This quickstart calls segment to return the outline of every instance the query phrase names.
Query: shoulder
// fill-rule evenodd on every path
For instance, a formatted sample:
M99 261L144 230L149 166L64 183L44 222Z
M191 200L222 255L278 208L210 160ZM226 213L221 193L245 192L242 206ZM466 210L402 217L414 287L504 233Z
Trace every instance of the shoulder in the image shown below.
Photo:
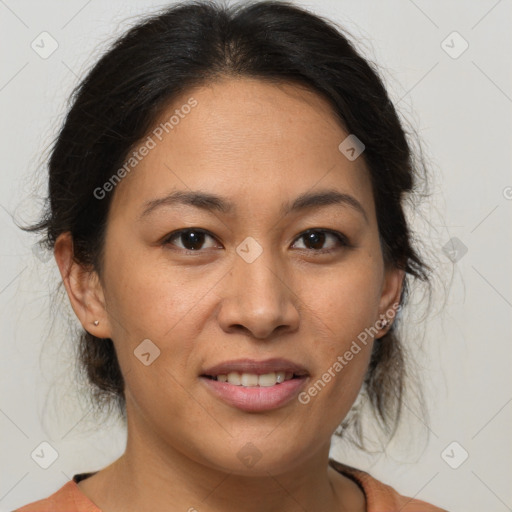
M400 494L390 486L376 479L366 472L330 459L329 463L334 469L356 481L364 491L367 503L367 512L388 512L396 510L403 512L449 512L443 509L423 501L405 496Z
M101 512L80 490L75 480L70 480L54 493L46 498L32 502L14 510L13 512Z

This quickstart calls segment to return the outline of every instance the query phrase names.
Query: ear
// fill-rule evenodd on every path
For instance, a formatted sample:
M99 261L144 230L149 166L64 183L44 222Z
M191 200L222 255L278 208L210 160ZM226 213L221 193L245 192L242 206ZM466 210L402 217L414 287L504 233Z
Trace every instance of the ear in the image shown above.
M106 309L103 289L96 271L87 268L75 261L73 243L70 231L62 234L57 238L54 249L54 255L73 310L86 331L99 338L111 338L111 330ZM98 320L98 325L93 324Z
M378 339L386 334L390 328L398 312L400 305L400 299L402 291L405 274L405 271L390 265L386 267L379 305L379 318L376 323L378 327L382 326L375 338ZM381 323L382 320L389 322L387 326Z

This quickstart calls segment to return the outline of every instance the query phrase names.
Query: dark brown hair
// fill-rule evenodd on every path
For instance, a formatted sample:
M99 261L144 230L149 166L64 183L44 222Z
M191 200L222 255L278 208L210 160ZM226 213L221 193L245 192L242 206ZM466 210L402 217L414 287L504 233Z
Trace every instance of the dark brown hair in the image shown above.
M371 176L380 236L385 262L407 271L400 305L406 302L411 277L428 283L430 270L413 246L403 207L404 197L414 189L418 178L425 181L425 168L414 156L396 111L374 66L359 54L343 33L332 23L287 2L261 1L232 6L204 1L191 1L177 4L144 19L118 39L93 67L73 92L68 113L52 148L49 160L49 191L46 208L41 220L25 230L44 232L43 244L51 251L59 235L70 231L74 244L75 260L101 274L105 225L113 193L100 200L94 194L124 163L130 151L149 131L163 110L179 95L195 86L206 84L220 77L243 76L279 83L293 83L305 86L329 101L334 113L348 132L357 136L365 145L363 157ZM364 390L385 431L393 433L398 423L403 398L405 369L402 344L396 332L399 319L395 319L392 328L375 344L365 381ZM115 404L125 418L124 383L112 341L97 338L82 330L79 341L79 360L91 384L95 403L103 406Z

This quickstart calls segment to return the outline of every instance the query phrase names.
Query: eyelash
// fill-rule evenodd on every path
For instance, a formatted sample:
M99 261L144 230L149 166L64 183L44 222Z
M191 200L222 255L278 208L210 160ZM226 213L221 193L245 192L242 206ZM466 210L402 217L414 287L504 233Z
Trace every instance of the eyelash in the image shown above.
M352 246L346 236L339 232L327 229L316 228L312 228L301 233L295 240L298 240L312 233L324 233L332 235L338 242L341 246L347 248ZM192 232L205 234L215 239L215 237L205 230L200 228L185 228L171 233L164 238L162 242L163 246L172 245L171 241L184 233ZM300 250L316 253L317 255L332 253L336 251L336 249L324 249L318 250L305 248ZM197 255L203 251L201 250L191 250L178 248L175 250L179 250L186 254Z

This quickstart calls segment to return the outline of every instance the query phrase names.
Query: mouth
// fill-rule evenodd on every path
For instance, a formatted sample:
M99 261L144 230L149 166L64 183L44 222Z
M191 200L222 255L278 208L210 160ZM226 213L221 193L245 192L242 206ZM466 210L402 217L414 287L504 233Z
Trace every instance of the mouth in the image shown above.
M201 380L205 383L207 388L218 398L239 409L250 412L255 412L278 408L289 402L301 389L309 376L307 370L300 365L284 359L272 359L261 361L244 359L242 360L228 361L214 366L203 371L200 375Z
M267 387L282 383L292 379L302 378L308 375L307 371L303 366L288 360L280 358L274 358L261 361L249 359L242 359L223 362L207 369L200 376L220 382L227 382L233 385L248 387L257 387L255 386Z
M293 379L301 378L301 376L290 372L272 372L259 375L254 373L247 373L231 372L227 374L220 374L215 376L211 375L202 375L202 377L221 382L227 382L233 385L248 387L268 387L283 383L284 382Z

